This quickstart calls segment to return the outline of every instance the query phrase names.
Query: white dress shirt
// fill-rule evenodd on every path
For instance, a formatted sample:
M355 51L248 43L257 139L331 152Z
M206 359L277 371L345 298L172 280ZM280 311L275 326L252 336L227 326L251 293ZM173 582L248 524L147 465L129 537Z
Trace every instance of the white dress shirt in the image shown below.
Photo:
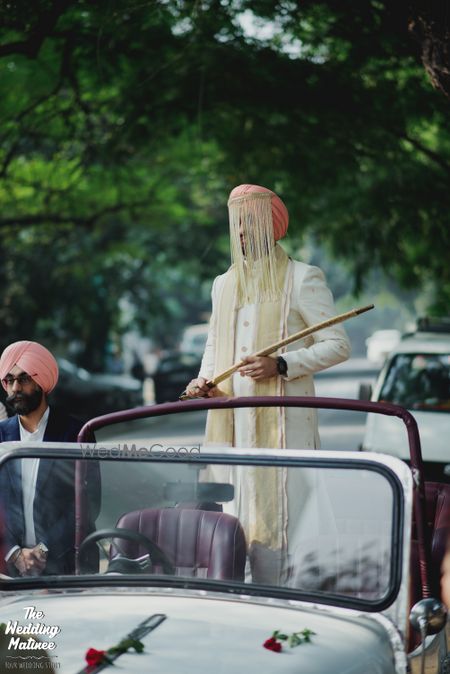
M22 493L24 520L24 524L25 528L24 533L24 547L30 548L34 547L37 543L34 524L34 502L40 459L28 459L21 459L22 489ZM49 413L49 408L47 408L42 417L35 431L31 432L24 428L19 418L20 440L24 442L42 442L44 437L48 421ZM9 550L5 558L6 562L20 546L15 546Z

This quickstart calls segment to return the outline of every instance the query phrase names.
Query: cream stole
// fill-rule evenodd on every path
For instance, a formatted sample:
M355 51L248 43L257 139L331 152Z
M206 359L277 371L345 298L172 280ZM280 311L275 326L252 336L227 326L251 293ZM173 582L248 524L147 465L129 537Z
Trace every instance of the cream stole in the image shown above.
M249 543L257 541L272 548L281 549L285 543L285 506L286 502L285 483L285 469L248 467L245 470L246 484L241 486L236 497L239 504L237 515L241 519ZM276 301L259 301L252 353L257 351L285 337L287 332L287 320L293 271L288 256L278 244L275 248L277 282L279 297ZM235 355L235 336L237 305L237 287L235 271L233 265L226 274L212 319L216 337L215 376L232 365L237 359ZM248 408L249 446L257 448L285 448L285 429L284 408ZM205 444L228 446L234 446L234 410L210 410L208 415ZM277 396L284 394L284 380L277 376L259 383L253 383L254 395ZM227 396L233 396L232 377L219 385ZM257 284L257 268L250 283ZM234 485L238 488L239 479L233 479Z

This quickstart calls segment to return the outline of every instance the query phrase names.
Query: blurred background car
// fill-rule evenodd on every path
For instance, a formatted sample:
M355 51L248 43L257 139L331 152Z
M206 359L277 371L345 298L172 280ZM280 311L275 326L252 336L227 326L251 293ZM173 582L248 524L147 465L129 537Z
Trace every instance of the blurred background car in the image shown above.
M379 375L373 391L369 385L362 384L360 388L360 398L393 403L403 406L412 413L418 424L427 479L438 481L450 481L450 323L440 321L420 320L416 332L405 334L392 352ZM397 418L368 414L362 448L368 451L381 451L404 459L408 458L408 441Z
M190 353L194 354L201 359L203 355L207 339L209 326L206 322L201 324L191 325L184 330L179 347L179 351L183 353Z
M198 376L207 339L209 325L205 323L188 326L183 332L178 350L171 351L161 357L153 373L153 386L154 402L158 403L177 400L186 387L190 380Z
M382 366L386 358L392 350L399 342L401 338L401 332L396 329L385 329L375 331L370 337L366 339L367 359L373 363Z
M191 379L196 378L200 369L201 357L192 353L172 352L161 358L153 375L154 398L156 403L160 403L170 401L177 401L180 395L184 390Z
M107 413L139 406L143 404L142 382L130 376L104 373L92 373L63 358L58 358L59 376L58 384L49 397L49 402L51 406L84 420Z

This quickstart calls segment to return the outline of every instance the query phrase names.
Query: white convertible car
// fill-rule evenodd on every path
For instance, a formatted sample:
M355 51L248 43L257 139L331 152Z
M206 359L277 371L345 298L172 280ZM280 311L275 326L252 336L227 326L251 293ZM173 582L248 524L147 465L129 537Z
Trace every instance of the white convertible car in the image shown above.
M222 673L392 674L449 672L445 609L439 600L439 571L450 523L448 486L421 482L420 444L414 419L399 406L346 400L285 398L265 399L200 400L142 408L92 420L83 430L79 445L5 443L0 450L1 521L0 537L3 541L0 612L0 671L43 670L72 674L92 674L103 669L130 674L218 674ZM194 414L211 407L255 406L262 415L267 405L281 404L369 411L403 418L411 447L411 467L393 456L358 452L211 448L192 442L174 445L158 424L149 424L145 442L95 443L95 435L102 426L161 416L175 428L175 413ZM48 481L36 485L50 501L58 480L64 483L64 530L59 531L61 510L46 508L45 523L34 513L49 552L45 568L37 575L19 576L14 565L3 562L23 512L16 493L28 465L38 459L48 465Z

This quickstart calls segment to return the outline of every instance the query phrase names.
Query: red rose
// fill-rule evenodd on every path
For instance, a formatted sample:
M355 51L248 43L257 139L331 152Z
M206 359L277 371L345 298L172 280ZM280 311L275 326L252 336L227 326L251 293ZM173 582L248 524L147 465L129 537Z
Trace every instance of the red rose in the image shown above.
M272 637L270 638L269 638L264 642L263 647L274 652L281 652L282 648L282 644L273 637Z
M85 655L85 659L87 663L90 667L96 666L104 662L106 654L106 651L102 650L98 650L93 648L89 648Z

